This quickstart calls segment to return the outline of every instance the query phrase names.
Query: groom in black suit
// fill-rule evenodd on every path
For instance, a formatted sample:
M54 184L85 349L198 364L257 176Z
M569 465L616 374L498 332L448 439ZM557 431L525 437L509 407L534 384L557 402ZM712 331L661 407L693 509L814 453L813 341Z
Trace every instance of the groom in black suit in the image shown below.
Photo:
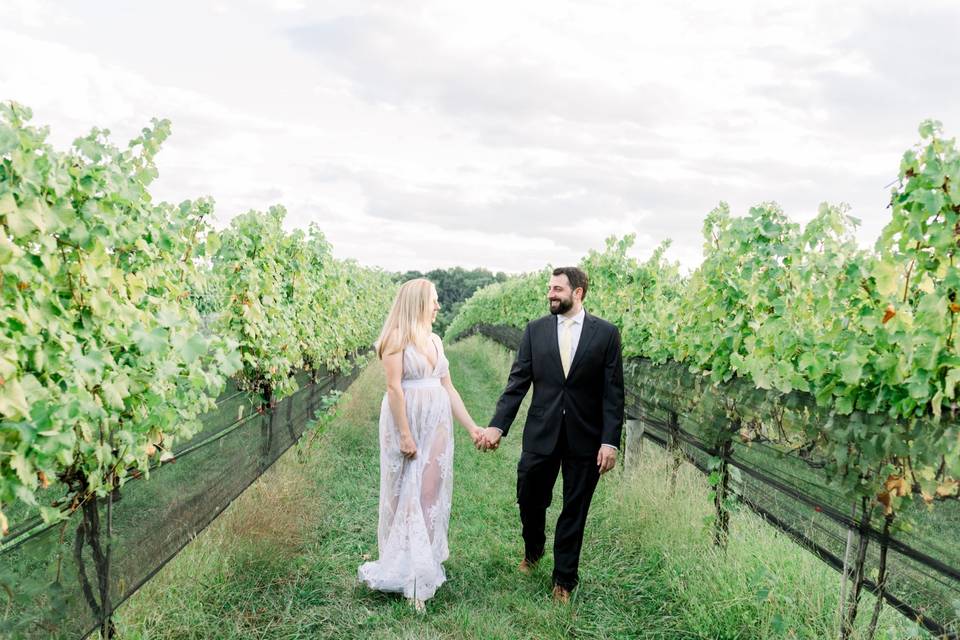
M549 286L550 314L527 324L505 389L498 402L490 427L486 428L481 446L495 450L501 437L505 437L532 382L534 390L523 433L522 452L518 468L517 496L526 553L518 569L527 574L545 552L545 515L559 471L563 473L563 508L556 525L554 544L553 598L566 603L578 582L578 568L587 512L600 475L615 467L624 415L624 392L620 334L613 324L584 312L582 304L588 289L588 276L577 267L555 268Z

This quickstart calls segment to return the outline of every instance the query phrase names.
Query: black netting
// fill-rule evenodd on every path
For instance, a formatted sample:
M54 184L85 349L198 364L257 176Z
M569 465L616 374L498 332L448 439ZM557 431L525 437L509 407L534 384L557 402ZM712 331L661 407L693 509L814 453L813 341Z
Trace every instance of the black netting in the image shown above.
M111 496L77 510L67 522L47 527L34 518L14 525L14 535L0 552L0 584L10 601L0 619L0 638L82 638L100 626L104 613L116 608L184 547L298 439L319 408L324 395L334 389L345 389L353 375L326 375L312 382L306 374L298 375L299 391L260 415L245 394L231 387L218 399L217 408L204 417L204 430L174 449L175 458L151 471L150 477L131 480Z
M883 516L865 519L863 503L855 504L846 492L824 481L828 455L807 427L832 421L831 428L883 427L884 417L868 415L832 416L805 393L781 394L758 389L746 381L735 379L718 387L676 362L658 366L640 359L625 364L627 414L638 421L643 437L675 453L706 473L721 457L721 442L732 443L725 457L730 470L730 490L746 505L838 571L843 569L851 529L854 553L861 537L867 541L864 588L876 592L882 546L887 546L885 602L940 637L955 639L960 637L960 548L956 543L960 522L960 502L946 501L929 510L919 497L905 513L910 526L893 526L885 537ZM468 332L481 334L516 350L521 333L517 328L481 325Z
M854 501L841 488L825 483L822 468L827 464L822 451L806 442L804 430L783 422L794 418L782 410L785 404L808 420L829 419L809 401L798 394L788 397L752 388L735 381L715 388L676 364L656 366L646 362L633 362L628 369L627 394L628 414L641 422L645 437L673 450L705 472L712 459L720 459L719 442L732 435L731 449L725 457L732 470L732 490L741 501L834 568L842 570L850 533L853 529L853 553L862 536L866 541L865 588L876 593L882 545L887 547L885 600L899 611L941 637L956 638L960 623L960 552L955 543L960 510L955 500L937 505L932 511L920 502L906 512L912 522L908 529L894 527L884 536L884 520ZM862 419L833 416L834 428L847 428L843 421Z

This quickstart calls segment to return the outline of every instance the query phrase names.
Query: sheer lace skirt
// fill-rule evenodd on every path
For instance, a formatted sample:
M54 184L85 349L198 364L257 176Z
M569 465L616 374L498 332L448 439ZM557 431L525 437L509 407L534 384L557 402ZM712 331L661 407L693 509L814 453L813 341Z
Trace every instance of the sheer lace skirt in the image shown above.
M408 421L418 449L417 457L408 461L399 450L399 436L386 396L382 401L379 428L381 473L378 534L379 559L359 566L359 579L372 589L402 593L407 597L423 600L430 599L445 580L443 563L449 556L447 536L452 496L453 437L451 408L446 389L438 387L406 389L404 394Z

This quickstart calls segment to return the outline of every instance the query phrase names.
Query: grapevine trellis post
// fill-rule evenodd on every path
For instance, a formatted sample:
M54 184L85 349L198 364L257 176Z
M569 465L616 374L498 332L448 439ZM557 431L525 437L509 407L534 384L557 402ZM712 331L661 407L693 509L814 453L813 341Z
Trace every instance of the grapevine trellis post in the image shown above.
M671 475L671 492L675 489L680 466L682 462L682 451L680 443L680 430L678 416L676 411L670 409L668 418L669 440L669 448L672 454Z
M640 419L637 420L638 428L636 450L636 455L638 459L642 457L644 448L644 444L645 440L644 436L646 429L646 424L641 417Z
M642 453L644 426L642 419L634 418L627 418L624 424L622 448L623 452L623 466L626 470L627 465L635 465L635 458L638 460Z
M842 579L840 610L841 614L840 625L840 640L849 640L854 630L854 623L857 615L860 598L866 578L866 559L869 542L869 533L871 510L869 500L865 497L860 500L859 510L860 516L858 524L855 518L851 523ZM850 562L851 550L855 554ZM855 539L855 552L852 544Z
M287 403L286 420L286 426L288 435L292 441L296 441L297 438L294 430L293 415L292 411L293 409L293 405L292 401ZM307 419L309 420L311 416L308 413Z
M729 461L732 454L732 434L740 431L740 419L736 418L732 426L732 430L728 432L720 431L719 441L716 447L717 460L713 472L717 475L710 475L711 482L714 486L714 505L715 511L713 539L715 545L725 548L729 535L729 513L728 502L730 478Z
M880 542L880 552L877 581L877 596L868 630L867 635L867 640L871 640L875 635L880 613L883 605L887 578L887 554L889 546L889 533L894 517L894 513L886 515Z
M101 640L110 640L115 637L116 631L112 617L113 607L110 591L113 530L113 505L114 493L120 489L113 488L106 496L106 514L107 518L106 535L106 550L104 560L104 569L100 577L101 600L103 607L103 618L101 624ZM112 487L114 481L112 473L109 478Z
M261 418L261 453L259 462L261 474L265 470L269 463L269 456L272 443L275 415L272 390L268 388L264 394L263 402L260 406Z

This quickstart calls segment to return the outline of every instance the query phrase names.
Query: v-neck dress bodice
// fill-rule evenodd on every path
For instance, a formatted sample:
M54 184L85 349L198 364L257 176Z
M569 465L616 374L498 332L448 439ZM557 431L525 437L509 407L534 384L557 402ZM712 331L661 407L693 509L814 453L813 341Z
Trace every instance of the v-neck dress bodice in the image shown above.
M427 357L413 345L407 345L404 351L404 355L402 379L402 385L417 380L428 380L435 379L438 383L448 372L448 363L439 344L439 338L431 338L430 347L436 359L435 364L431 364ZM413 388L414 384L406 388Z

